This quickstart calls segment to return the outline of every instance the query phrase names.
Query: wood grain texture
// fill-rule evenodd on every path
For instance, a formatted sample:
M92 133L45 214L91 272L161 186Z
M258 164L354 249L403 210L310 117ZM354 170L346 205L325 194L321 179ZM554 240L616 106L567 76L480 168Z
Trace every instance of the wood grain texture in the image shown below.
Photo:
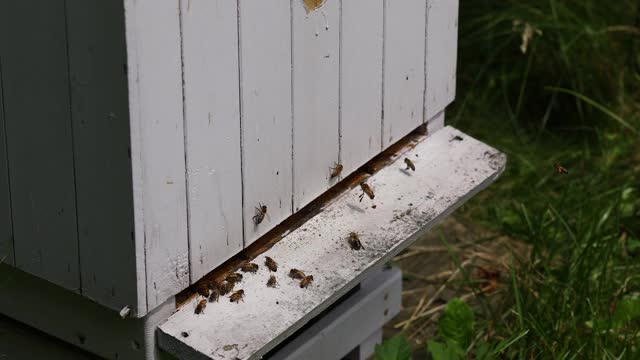
M0 131L2 132L0 135L0 263L5 263L11 265L15 265L14 259L13 236L13 228L11 212L11 205L9 181L9 174L8 159L6 143L6 132L3 100L2 59L0 55ZM0 50L3 45L2 38L0 38Z
M146 284L146 297L149 310L189 285L189 267L185 173L181 47L178 3L172 0L125 0L125 8L131 135L132 164L137 268L138 284ZM143 290L139 285L138 292L143 295Z
M385 0L384 29L384 84L382 145L384 149L394 143L418 126L423 123L424 77L425 24L426 0Z
M129 127L129 112L127 95L126 52L123 3L115 1L85 0L67 0L66 4L72 120L73 127L78 219L79 253L83 295L101 304L119 311L125 306L135 308L139 300L137 291L135 245L133 235L134 229Z
M458 0L430 0L427 2L426 63L425 120L431 119L454 100L456 91L456 78L458 23Z
M181 8L183 47L185 99L185 130L187 163L191 280L197 280L243 248L241 156L240 136L237 2L224 0L191 0L182 2Z
M330 177L331 169L339 160L339 62L340 0L327 0L318 8L308 13L302 1L292 1L293 101L293 124L294 211L298 210L325 191L339 179Z
M267 2L259 0L239 1L241 85L241 100L243 164L243 179L245 246L250 244L270 229L292 214L292 120L291 97L291 28L290 5L288 1ZM267 215L258 226L252 220L260 203L267 206Z
M340 81L341 139L341 162L344 166L343 175L347 175L358 168L381 151L382 66L383 42L383 0L349 0L342 2L341 41L341 77Z
M158 328L159 346L182 359L258 359L365 278L369 273L412 243L471 197L494 181L504 169L506 157L496 150L448 126L404 153L397 154L395 161L368 179L369 184L376 190L375 209L371 208L372 202L367 199L359 202L360 188L353 188L325 207L323 211L292 232L254 261L261 264L267 255L280 263L277 275L280 286L276 288L266 288L265 283L270 274L266 268L260 268L256 274L246 275L238 286L245 291L244 303L232 304L226 296L217 303L209 303L203 314L194 314L197 297L182 307ZM300 289L298 282L286 276L290 268L296 268L314 276L314 283L306 289ZM365 249L358 251L351 251L346 240L350 231L359 233ZM417 168L415 172L404 172L404 157L412 157ZM463 137L463 141L449 141L456 135ZM187 332L189 337L182 337L181 332Z
M78 245L76 219L74 166L69 91L69 85L64 1L26 0L22 1L4 1L0 3L0 27L4 105L15 243L15 262L17 267L73 291L80 291L80 281L78 261Z

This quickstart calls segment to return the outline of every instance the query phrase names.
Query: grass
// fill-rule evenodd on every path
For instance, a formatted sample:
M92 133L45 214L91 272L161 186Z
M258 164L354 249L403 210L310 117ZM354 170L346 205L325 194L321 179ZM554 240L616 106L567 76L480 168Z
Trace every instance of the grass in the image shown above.
M474 342L463 346L462 353L451 353L452 358L566 359L640 359L640 161L640 1L550 0L461 0L458 87L457 100L447 113L449 123L507 153L509 158L508 169L499 181L464 207L461 215L496 232L530 245L531 251L525 256L516 256L510 272L501 283L504 295L496 303L478 295L475 310ZM555 172L555 163L568 169L568 175ZM442 344L433 358L444 358ZM451 340L441 334L437 339L443 343Z

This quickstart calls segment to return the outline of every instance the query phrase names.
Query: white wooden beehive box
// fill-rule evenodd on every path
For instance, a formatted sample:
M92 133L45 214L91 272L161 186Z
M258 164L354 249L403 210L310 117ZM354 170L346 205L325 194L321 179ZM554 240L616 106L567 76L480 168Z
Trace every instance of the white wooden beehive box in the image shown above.
M427 127L431 133L443 127L444 109L455 97L458 0L65 0L23 0L0 2L0 245L1 273L27 273L116 313L130 308L129 317L144 318L235 255L416 128ZM459 197L441 209L443 214L498 174L502 169L485 156L487 171L456 190ZM442 138L432 161L460 161ZM366 268L398 250L397 242L380 245L380 252ZM489 152L475 141L459 153L471 159L475 151ZM252 220L260 203L269 208L264 221L257 225ZM336 163L343 165L342 175L332 178L329 174ZM351 284L362 272L353 273L346 283ZM17 310L9 314L29 323ZM67 336L41 325L58 337ZM88 347L106 357L108 353Z

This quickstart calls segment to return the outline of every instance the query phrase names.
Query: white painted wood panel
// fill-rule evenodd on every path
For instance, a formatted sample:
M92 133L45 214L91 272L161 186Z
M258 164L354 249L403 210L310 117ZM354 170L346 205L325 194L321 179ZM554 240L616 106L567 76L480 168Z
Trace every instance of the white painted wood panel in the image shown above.
M291 97L291 30L290 3L286 1L243 0L239 2L240 66L241 109L243 182L245 245L248 245L292 213L292 120ZM267 205L267 215L259 225L255 224L252 219L259 204Z
M237 4L234 0L191 0L181 2L181 9L184 73L185 127L189 225L189 242L191 281L197 280L243 248L241 156L240 137L238 39Z
M2 77L2 59L0 59L0 150L0 264L5 263L11 265L15 265L14 259L13 238L13 228L11 212L11 204L9 182L9 174L8 159L6 143L6 129L4 115Z
M427 126L427 135L430 136L434 134L436 132L444 128L445 120L445 111L443 110L427 121L426 128Z
M423 123L424 71L424 67L426 4L426 0L385 0L384 29L384 59L383 122L382 143L384 148L394 143Z
M340 0L327 0L317 9L308 11L303 1L292 0L293 102L294 135L293 139L294 173L294 210L297 211L326 190L339 179L330 177L331 167L339 161L339 62Z
M189 266L187 226L184 143L181 60L181 49L178 2L172 0L125 0L128 63L134 203L134 211L136 219L136 252L138 268L138 284L146 284L147 305L151 309L189 285Z
M427 7L426 58L425 120L432 118L454 100L456 91L456 77L458 25L458 14L459 0L429 0Z
M380 152L381 148L382 67L383 41L383 0L347 0L342 2L341 25L341 77L340 81L341 139L341 162L344 166L343 175L347 175L362 165Z
M256 274L247 274L235 288L245 290L244 301L237 304L230 302L228 297L220 297L219 302L209 303L202 314L193 314L196 303L202 298L196 298L183 306L164 323L159 326L158 335L159 346L183 359L258 359L338 299L375 269L422 236L436 224L478 192L493 182L503 171L506 160L505 155L451 127L447 127L411 148L395 155L396 160L369 178L368 182L376 192L374 210L369 199L358 201L361 191L358 186L347 191L316 215L255 259L260 265L268 255L279 263L277 277L279 288L266 288L266 281L272 273L262 266ZM313 283L306 289L301 289L298 282L286 276L291 268L299 269L314 277ZM347 240L350 230L359 233L365 249L357 251L350 250ZM414 158L416 172L405 172L404 157ZM461 136L463 141L450 141L453 136Z

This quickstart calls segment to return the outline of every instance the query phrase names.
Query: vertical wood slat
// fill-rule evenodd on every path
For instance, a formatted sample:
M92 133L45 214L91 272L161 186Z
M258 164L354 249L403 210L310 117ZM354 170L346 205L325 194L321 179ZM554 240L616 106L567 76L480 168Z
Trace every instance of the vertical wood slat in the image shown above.
M291 30L290 3L286 1L276 1L248 0L239 2L240 44L241 109L244 216L245 246L250 244L271 228L292 214L292 130L291 95ZM252 218L259 203L266 205L268 214L260 225L255 225Z
M69 65L76 179L80 265L83 295L118 310L127 305L134 307L138 301L137 294L132 192L131 187L131 167L128 153L130 144L129 131L129 112L127 98L126 52L124 26L124 8L122 2L94 0L66 0Z
M343 174L347 175L365 163L380 152L381 148L382 65L383 33L383 0L342 0L341 41L341 77L340 81L341 136L341 161L344 167Z
M187 162L191 280L197 280L242 249L243 245L239 99L237 2L225 0L191 0L181 2L185 98L185 134Z
M136 247L138 284L146 284L147 306L151 309L189 285L189 266L185 172L181 46L178 2L172 0L125 0L125 6L128 70L134 202L134 212L136 220ZM139 293L145 290L138 288Z
M15 265L14 259L13 236L13 228L11 212L11 204L9 182L9 172L6 142L6 132L3 101L2 61L2 55L0 52L0 264L4 263L11 265ZM3 45L2 39L0 39L0 50Z
M303 1L294 0L292 5L293 116L294 122L293 150L294 162L294 211L298 210L325 191L339 179L330 179L330 168L339 161L339 34L340 0L328 0L318 9L307 12Z
M383 126L382 137L383 149L395 142L423 123L424 78L426 4L426 0L385 0L384 47L384 73Z
M425 113L425 121L434 117L454 100L456 91L457 38L458 34L458 10L459 4L458 0L429 0L427 7L426 70Z
M18 1L4 1L0 3L0 34L2 45L2 56L5 115L11 193L15 240L15 262L17 267L73 291L80 291L77 236L72 135L70 112L69 87L64 1L22 0Z

